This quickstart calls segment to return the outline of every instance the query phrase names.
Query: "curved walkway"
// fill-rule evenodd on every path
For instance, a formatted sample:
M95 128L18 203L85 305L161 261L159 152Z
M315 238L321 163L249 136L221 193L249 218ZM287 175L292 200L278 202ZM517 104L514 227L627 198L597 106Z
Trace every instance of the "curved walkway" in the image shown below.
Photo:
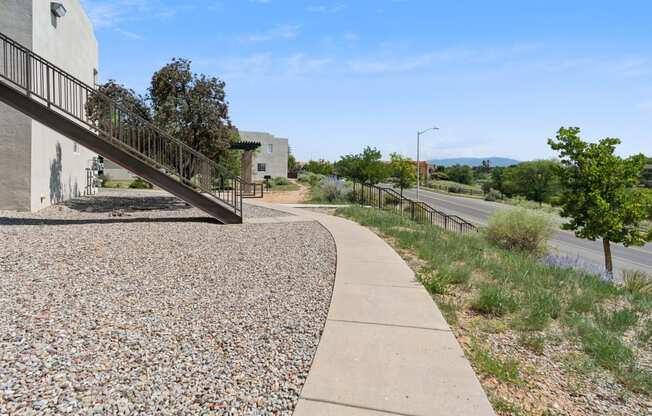
M335 285L328 317L317 352L294 415L299 416L334 415L494 415L493 411L480 384L450 329L433 301L421 284L417 282L411 269L391 247L371 231L349 220L304 209L290 208L286 206L259 203L297 215L293 220L310 219L318 221L332 233L337 246L337 264Z

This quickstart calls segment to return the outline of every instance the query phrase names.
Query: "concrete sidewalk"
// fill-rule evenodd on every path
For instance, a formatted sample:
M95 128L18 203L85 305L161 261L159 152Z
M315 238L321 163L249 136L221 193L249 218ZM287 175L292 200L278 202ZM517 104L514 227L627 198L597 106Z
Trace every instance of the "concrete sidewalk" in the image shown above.
M317 220L332 233L337 247L337 264L335 285L329 313L318 349L294 415L299 416L332 415L494 415L483 390L450 329L433 301L422 285L417 282L411 269L391 247L371 231L348 220L303 209L260 203L264 206L292 213L302 218Z

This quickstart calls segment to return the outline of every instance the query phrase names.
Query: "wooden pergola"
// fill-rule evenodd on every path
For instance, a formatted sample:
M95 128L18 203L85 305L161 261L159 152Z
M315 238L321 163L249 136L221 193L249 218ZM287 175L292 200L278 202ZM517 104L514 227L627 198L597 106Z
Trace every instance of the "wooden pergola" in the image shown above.
M231 144L230 149L235 150L243 150L243 154L241 160L241 177L244 183L244 192L249 192L251 187L252 181L252 174L253 152L255 150L261 146L261 142L245 141L239 141Z

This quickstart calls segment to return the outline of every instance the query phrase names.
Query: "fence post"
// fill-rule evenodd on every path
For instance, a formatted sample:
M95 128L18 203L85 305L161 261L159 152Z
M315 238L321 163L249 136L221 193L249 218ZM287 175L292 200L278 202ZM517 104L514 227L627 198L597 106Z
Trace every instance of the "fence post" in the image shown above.
M47 107L49 108L51 107L50 88L50 69L49 65L46 65L46 88L47 90L46 95Z
M25 77L26 91L28 96L32 95L31 94L31 81L30 54L26 52L25 57Z

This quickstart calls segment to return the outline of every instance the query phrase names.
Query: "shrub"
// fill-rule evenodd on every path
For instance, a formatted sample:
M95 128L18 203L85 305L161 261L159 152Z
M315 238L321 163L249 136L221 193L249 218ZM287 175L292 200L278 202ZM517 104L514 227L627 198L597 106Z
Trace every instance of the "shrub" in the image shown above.
M318 201L331 203L336 202L344 202L348 201L349 194L351 193L351 189L347 182L332 177L328 177L320 180L318 184L313 189L313 200Z
M112 180L111 179L110 175L106 174L97 175L100 182L100 186L102 187L106 187L107 183Z
M288 185L289 183L288 179L286 177L282 177L280 176L272 179L273 184L277 186L279 186Z
M129 184L129 188L134 189L151 189L153 188L152 184L146 181L139 177L138 177Z
M513 311L517 305L515 298L512 295L506 288L493 284L486 284L480 287L480 291L477 297L472 303L472 308L479 312L490 315L502 316L509 312Z
M309 172L307 173L303 173L298 176L298 181L302 183L306 183L310 185L310 186L314 186L318 184L324 177L324 175L312 173L313 172Z
M622 272L623 279L623 283L625 290L632 294L639 294L652 295L652 277L641 271L637 270L626 270Z
M499 191L492 188L491 187L487 193L486 193L485 197L485 201L495 202L493 201L495 201L504 199L504 195Z
M464 192L464 188L460 186L456 185L451 185L449 186L448 187L448 192L451 193L462 193Z
M537 254L543 253L546 249L547 243L553 232L552 219L547 215L530 211L526 209L513 209L495 212L491 217L486 231L486 235L489 241L500 247L510 250L516 250L528 253Z

